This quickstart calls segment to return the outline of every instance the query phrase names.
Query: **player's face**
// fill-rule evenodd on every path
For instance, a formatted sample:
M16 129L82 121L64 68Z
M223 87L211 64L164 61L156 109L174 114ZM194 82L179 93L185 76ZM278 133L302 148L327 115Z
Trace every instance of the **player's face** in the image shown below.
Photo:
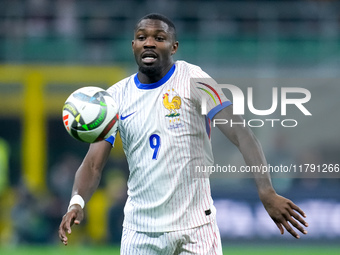
M132 44L133 52L137 63L139 67L139 71L149 76L155 75L159 75L165 71L168 71L173 64L172 55L176 53L178 46L178 42L175 42L173 34L166 23L162 21L158 20L147 19L141 21L137 26Z

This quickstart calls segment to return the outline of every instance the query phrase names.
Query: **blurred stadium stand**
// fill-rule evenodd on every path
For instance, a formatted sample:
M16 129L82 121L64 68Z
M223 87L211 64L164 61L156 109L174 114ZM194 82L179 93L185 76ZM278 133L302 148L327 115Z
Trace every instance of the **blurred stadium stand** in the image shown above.
M22 62L49 62L94 64L131 63L130 41L133 35L132 30L138 18L152 11L164 13L173 19L176 24L182 48L178 57L194 62L203 62L207 65L234 64L260 64L264 62L275 64L311 64L325 60L338 62L340 29L338 11L340 4L336 1L178 1L124 1L88 0L82 1L12 0L3 0L0 12L0 60L13 63Z
M238 85L257 87L263 107L269 107L271 98L265 78L274 79L275 86L305 87L311 91L312 99L308 106L314 116L309 118L300 115L292 116L302 121L296 129L272 128L253 129L262 143L269 162L277 163L339 163L340 150L338 129L340 117L339 113L340 37L340 1L278 1L162 0L158 1L144 0L2 0L0 10L0 135L3 151L0 165L6 165L9 180L0 180L5 186L0 188L0 245L7 243L57 243L57 228L68 202L74 172L88 146L74 141L66 134L61 121L61 109L63 102L76 87L95 84L106 87L136 70L131 48L134 26L139 18L151 12L163 13L173 20L177 28L180 47L176 57L200 66L219 81ZM277 240L278 231L261 207L251 180L243 178L225 178L214 174L211 179L213 195L216 199L223 240ZM279 193L287 196L302 206L310 217L310 234L304 239L313 242L320 240L332 242L340 237L340 204L339 179L325 178L282 178L276 176L273 181ZM108 165L107 169L120 169L122 174L115 176L106 171L98 192L88 206L89 217L74 239L96 243L117 243L119 239L120 212L123 204L125 188L121 181L126 175L126 163L120 147ZM213 136L216 161L221 165L227 153L229 164L239 165L241 158L232 145L225 149L225 140L217 130ZM98 222L91 213L97 210L101 215L110 214ZM34 146L27 142L31 135L39 140ZM42 103L46 109L37 109L37 118L30 117ZM39 126L38 130L27 131L30 124ZM30 181L23 179L28 170ZM0 169L0 175L3 179L5 169ZM107 205L104 198L109 198L112 203ZM39 159L37 149L42 152ZM106 73L115 72L113 77ZM115 185L120 190L112 190ZM245 117L256 118L249 114ZM17 221L10 221L15 216Z

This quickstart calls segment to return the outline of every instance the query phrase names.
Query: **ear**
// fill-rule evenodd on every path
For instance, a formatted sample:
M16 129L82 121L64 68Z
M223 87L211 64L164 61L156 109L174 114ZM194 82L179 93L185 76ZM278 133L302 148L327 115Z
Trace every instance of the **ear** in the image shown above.
M135 42L136 41L132 40L131 45L132 46L131 49L133 54L135 54Z
M172 46L171 55L174 55L177 51L179 44L177 40L176 42L174 42Z

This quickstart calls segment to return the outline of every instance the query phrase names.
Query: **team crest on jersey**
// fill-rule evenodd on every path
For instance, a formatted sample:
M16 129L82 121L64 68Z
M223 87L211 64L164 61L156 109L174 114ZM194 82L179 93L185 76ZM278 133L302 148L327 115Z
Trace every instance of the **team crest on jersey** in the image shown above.
M165 117L167 119L168 123L168 129L178 128L183 126L182 122L181 124L181 119L180 114L182 103L182 99L174 89L172 89L167 91L167 92L163 94L163 105L167 111Z

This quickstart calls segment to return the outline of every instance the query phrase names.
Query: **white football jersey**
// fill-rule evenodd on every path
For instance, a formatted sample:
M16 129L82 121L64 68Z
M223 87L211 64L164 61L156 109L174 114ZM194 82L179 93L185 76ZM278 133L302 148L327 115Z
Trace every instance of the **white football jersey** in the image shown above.
M128 181L128 198L124 209L125 217L123 227L130 229L145 232L162 232L182 230L199 226L210 222L215 216L215 210L210 192L209 178L197 178L193 172L193 166L213 165L213 158L210 137L210 121L217 112L231 104L211 78L197 66L192 65L182 61L177 61L170 71L158 82L151 84L141 84L136 74L131 76L110 87L107 91L116 101L119 106L119 119L118 130L120 134L127 159L130 173ZM201 114L202 97L206 97L207 116ZM115 134L106 140L114 145ZM204 82L198 82L192 78L202 78Z

